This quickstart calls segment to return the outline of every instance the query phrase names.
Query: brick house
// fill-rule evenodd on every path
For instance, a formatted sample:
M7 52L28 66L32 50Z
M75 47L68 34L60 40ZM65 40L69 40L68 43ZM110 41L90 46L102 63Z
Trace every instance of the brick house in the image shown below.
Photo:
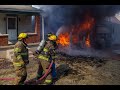
M33 5L0 5L0 46L8 46L15 43L17 40L17 35L18 37L19 33L24 32L28 33L29 37L27 40L27 43L35 43L40 42L40 10L39 10L35 8L31 6ZM32 17L34 17L35 21L34 22L34 28L33 25Z

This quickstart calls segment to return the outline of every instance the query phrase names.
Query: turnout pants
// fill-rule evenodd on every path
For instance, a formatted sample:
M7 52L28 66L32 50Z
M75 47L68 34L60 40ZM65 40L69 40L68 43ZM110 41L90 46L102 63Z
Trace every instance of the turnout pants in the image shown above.
M37 77L38 80L43 74L47 72L48 68L49 68L50 62L46 60L40 59L39 66L37 74L38 79ZM51 84L52 82L52 75L51 70L50 68L50 72L46 77L44 83L47 84Z
M26 66L20 68L16 67L15 68L16 77L15 80L15 85L23 85L25 80L26 80L27 76Z

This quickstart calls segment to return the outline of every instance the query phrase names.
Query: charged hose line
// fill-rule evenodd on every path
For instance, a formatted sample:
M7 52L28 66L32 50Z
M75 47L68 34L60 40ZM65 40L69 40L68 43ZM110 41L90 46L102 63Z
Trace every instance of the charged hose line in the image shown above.
M36 79L36 83L37 83L44 79L50 72L50 70L53 64L53 59L50 64L48 69L42 77L37 80ZM24 83L26 84L30 81L26 81Z

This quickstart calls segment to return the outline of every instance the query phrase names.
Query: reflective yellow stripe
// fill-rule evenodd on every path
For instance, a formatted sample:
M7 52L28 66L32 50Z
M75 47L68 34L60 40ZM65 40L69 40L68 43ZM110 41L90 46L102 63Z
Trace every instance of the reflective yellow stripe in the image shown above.
M19 63L13 63L14 66L23 66Z
M24 62L16 62L18 63L14 62L13 61L13 65L16 66L20 66L24 65Z
M38 58L40 59L47 60L48 62L49 58L48 58L43 55L39 55Z
M48 52L50 50L46 48L43 49L44 52Z
M46 83L51 83L53 81L51 80L45 80Z
M16 48L15 47L14 52L20 52L22 50L20 48Z
M57 58L57 56L52 56L52 58Z
M17 57L18 61L20 59L22 59L21 55L18 55Z

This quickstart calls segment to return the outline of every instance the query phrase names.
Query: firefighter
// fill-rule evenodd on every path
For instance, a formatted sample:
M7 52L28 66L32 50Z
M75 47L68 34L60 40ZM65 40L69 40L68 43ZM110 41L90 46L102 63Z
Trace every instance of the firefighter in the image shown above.
M51 73L47 75L47 77L45 79L44 84L49 85L53 83L53 75L55 79L56 77L55 65L55 61L56 55L55 57L56 53L57 46L56 39L57 41L57 36L51 33L50 33L48 34L47 35L47 40L45 40L41 41L41 42L38 48L35 52L34 55L37 56L40 61L39 69L38 70L37 75L37 79L38 79L45 73L46 73L52 60L53 60L54 63L53 64L52 68L50 70Z
M14 55L13 64L15 69L16 77L15 81L15 85L24 85L24 81L26 80L27 76L26 66L29 62L28 57L28 50L26 42L25 41L27 37L28 39L28 34L24 33L20 33L18 37L18 42L15 44L14 49Z

